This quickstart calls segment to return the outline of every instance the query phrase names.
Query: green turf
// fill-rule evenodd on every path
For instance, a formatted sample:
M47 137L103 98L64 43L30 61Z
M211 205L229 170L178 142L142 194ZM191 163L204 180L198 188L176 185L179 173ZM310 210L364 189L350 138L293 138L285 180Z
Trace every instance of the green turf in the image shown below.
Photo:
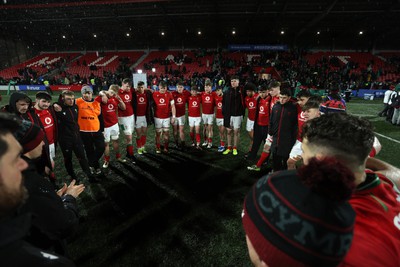
M212 150L202 151L190 150L185 153L172 148L169 155L155 155L154 150L154 127L150 127L148 137L148 154L139 157L137 165L111 162L109 169L105 171L106 177L101 184L90 184L85 181L86 189L79 199L81 214L81 223L77 232L69 241L70 255L78 266L229 266L251 266L247 253L247 249L241 223L242 204L245 195L257 178L269 171L264 166L261 173L254 173L247 171L246 167L249 163L243 159L244 151L248 150L248 137L243 125L238 156L228 155L224 156L217 152L215 146ZM400 128L391 125L376 115L382 108L381 100L370 101L353 99L348 105L349 112L368 118L373 122L376 132L387 137L378 137L384 147L378 157L398 166L397 152L400 151L400 144L386 138L400 139ZM56 171L59 181L67 180L62 163L62 156L58 153ZM3 97L3 103L7 101L7 97ZM77 164L77 172L82 175ZM213 138L216 145L218 138ZM121 138L122 147L125 141ZM214 134L218 135L215 127Z

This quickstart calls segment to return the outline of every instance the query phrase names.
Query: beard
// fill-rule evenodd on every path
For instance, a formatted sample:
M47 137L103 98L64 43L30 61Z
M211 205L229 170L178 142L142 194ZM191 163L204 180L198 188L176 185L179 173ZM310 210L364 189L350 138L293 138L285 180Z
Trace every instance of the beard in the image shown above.
M4 215L12 213L14 211L20 206L25 203L26 199L27 199L28 195L27 189L25 187L22 182L20 188L17 190L12 191L6 188L0 182L0 217L3 217Z

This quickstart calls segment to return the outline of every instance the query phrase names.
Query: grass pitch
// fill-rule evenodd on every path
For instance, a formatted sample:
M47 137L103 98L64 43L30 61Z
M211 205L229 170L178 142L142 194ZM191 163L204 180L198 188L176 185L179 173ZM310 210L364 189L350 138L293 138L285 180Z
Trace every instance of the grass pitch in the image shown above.
M137 157L137 164L111 161L109 169L104 170L105 178L100 184L89 184L85 179L86 189L79 198L81 217L81 224L75 235L69 239L69 248L70 256L78 266L200 266L251 266L247 253L247 249L241 222L241 214L244 197L255 181L270 170L264 165L261 172L250 172L245 167L250 164L243 157L248 148L248 137L243 125L238 156L226 155L217 152L218 138L214 138L214 147L209 150L198 151L191 149L184 152L174 149L173 144L169 154L155 154L154 143L154 126L149 127L147 150L148 154ZM400 148L400 127L393 126L376 115L383 107L382 100L367 100L353 99L348 105L348 112L367 118L374 124L376 133L383 147L377 157L399 167L398 152ZM56 161L56 173L60 183L68 180L62 161L62 156L59 152ZM3 96L2 104L7 103L9 97ZM124 138L121 136L121 148L124 148ZM83 176L77 163L77 174ZM214 136L218 133L215 127Z

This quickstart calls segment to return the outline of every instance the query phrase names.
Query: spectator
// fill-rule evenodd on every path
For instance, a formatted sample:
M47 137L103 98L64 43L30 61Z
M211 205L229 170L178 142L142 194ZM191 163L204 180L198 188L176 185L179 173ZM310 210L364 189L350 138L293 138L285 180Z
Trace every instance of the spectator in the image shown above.
M389 100L392 93L395 88L392 84L389 89L385 91L383 102L384 106L384 108L380 113L379 111L378 116L382 117L386 117L387 115L388 109L390 108L389 104Z

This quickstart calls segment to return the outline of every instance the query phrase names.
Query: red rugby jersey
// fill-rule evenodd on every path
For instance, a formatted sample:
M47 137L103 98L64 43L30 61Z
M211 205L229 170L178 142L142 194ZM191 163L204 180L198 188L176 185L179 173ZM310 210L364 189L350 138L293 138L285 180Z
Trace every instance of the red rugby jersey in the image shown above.
M303 125L304 125L306 121L305 122L304 112L303 112L301 107L298 105L297 104L298 110L298 129L297 140L301 142L302 142L301 133L302 135Z
M55 143L55 139L54 141L55 135L55 130L54 119L49 110L39 110L35 108L35 112L39 118L41 122L44 129L45 134L49 144L51 144Z
M126 91L122 89L120 89L118 93L122 100L125 104L126 108L126 110L124 110L118 109L118 117L126 117L130 116L134 114L132 103L132 90Z
M136 95L136 104L137 108L136 111L136 116L145 116L146 114L147 105L149 104L147 97L147 95L144 91L144 93L140 93L136 91L135 93Z
M191 117L200 117L201 115L200 109L201 103L201 97L199 96L190 96L188 100L188 115Z
M350 249L343 262L338 266L360 266L377 267L400 266L400 195L394 190L393 183L384 176L380 174L377 175L367 170L367 180L358 186L356 191L352 196L349 202L356 213L356 218L354 230L354 234Z
M103 116L104 126L105 127L110 127L118 123L118 118L117 113L118 105L119 101L114 97L110 97L107 102L106 104L102 102L100 102L101 110Z
M222 105L223 95L219 96L215 94L214 99L215 99L216 111L216 118L221 119L223 119L222 109Z
M201 95L201 100L202 114L206 114L211 115L209 114L214 114L215 102L214 95L216 94L212 92L210 93L202 92Z
M176 117L180 117L185 115L186 113L186 105L188 98L190 95L189 91L185 90L184 89L182 93L178 93L177 91L172 92L172 95L174 99L175 103L176 113Z
M245 105L248 110L248 119L252 120L253 121L255 120L256 110L256 98L258 94L254 94L252 97L246 96L245 99Z
M161 119L165 119L170 117L170 113L171 103L173 100L172 94L170 92L160 93L159 91L155 91L154 93L153 91L153 98L155 105L155 117Z
M258 115L257 124L261 126L268 126L269 124L270 115L269 110L270 101L270 97L266 97L265 99L260 98L258 108Z

